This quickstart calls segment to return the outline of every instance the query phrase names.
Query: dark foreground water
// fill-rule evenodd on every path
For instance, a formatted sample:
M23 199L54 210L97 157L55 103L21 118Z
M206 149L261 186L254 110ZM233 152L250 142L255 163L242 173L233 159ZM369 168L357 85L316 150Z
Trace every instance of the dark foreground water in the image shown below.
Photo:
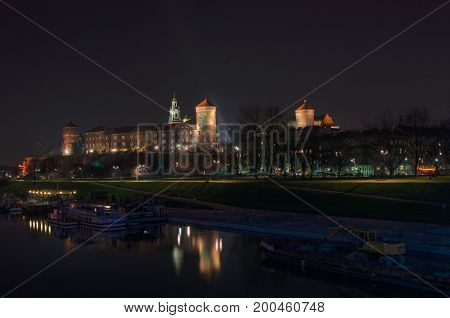
M362 282L349 282L337 277L301 273L296 270L265 261L259 246L260 238L256 236L174 225L142 227L130 232L99 236L13 292L8 297L355 297L378 296L408 296L407 292L389 290ZM42 219L21 217L9 218L0 215L0 294L4 294L96 233L89 230L62 230L49 226Z

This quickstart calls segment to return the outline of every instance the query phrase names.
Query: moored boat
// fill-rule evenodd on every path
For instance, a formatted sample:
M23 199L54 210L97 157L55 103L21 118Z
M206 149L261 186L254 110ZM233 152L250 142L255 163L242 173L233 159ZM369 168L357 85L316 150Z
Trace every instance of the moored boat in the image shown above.
M261 241L260 245L267 259L278 262L290 264L299 268L305 271L309 269L314 271L325 272L360 280L369 281L405 288L412 288L430 291L430 286L423 281L428 282L439 289L448 291L450 287L450 276L445 274L439 267L429 267L421 265L416 267L412 263L404 264L400 255L384 255L381 253L372 253L359 249L353 249L347 246L334 245L327 242L326 246L317 242L297 239L265 239Z
M14 204L10 206L8 210L9 215L21 215L22 213L22 208L18 205Z
M70 209L71 217L76 220L80 226L98 230L106 231L123 230L126 228L126 218L118 214L116 210L112 209L111 210L111 206L99 205L73 205L68 209Z
M66 228L70 228L77 227L78 225L78 221L70 215L69 211L65 209L55 209L49 216L48 223L55 226Z
M126 222L128 226L137 226L141 224L163 222L167 220L165 216L164 210L164 206L161 201L151 200L141 207L137 208L133 207L134 206L129 207L129 213L125 207L121 212L122 214L126 215Z

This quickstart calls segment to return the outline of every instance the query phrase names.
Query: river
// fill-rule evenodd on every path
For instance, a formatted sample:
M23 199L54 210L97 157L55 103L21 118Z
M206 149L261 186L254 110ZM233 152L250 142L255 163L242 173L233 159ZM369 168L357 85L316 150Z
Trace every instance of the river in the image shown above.
M260 236L169 224L144 226L131 231L97 235L94 239L78 247L96 233L86 229L63 230L47 225L44 219L23 216L13 217L2 216L0 220L0 272L2 276L0 283L0 291L3 295L35 274L34 278L7 296L12 297L362 297L385 296L411 296L406 293L377 288L369 284L349 282L336 277L307 273L266 261L259 247ZM52 266L39 273L44 268L54 262ZM60 258L72 250L70 256Z

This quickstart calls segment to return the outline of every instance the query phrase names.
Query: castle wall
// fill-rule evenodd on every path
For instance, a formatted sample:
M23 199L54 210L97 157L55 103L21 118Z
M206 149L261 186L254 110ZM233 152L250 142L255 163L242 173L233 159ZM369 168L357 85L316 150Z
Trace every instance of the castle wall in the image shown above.
M64 127L63 129L62 148L61 150L63 155L72 155L79 151L81 149L77 149L80 147L81 143L81 138L77 127Z
M314 116L315 112L314 109L303 109L299 110L296 110L295 114L296 118L296 124L298 128L302 128L312 126L314 126Z
M199 132L199 142L202 143L216 142L216 106L202 106L200 107L196 107L196 127Z

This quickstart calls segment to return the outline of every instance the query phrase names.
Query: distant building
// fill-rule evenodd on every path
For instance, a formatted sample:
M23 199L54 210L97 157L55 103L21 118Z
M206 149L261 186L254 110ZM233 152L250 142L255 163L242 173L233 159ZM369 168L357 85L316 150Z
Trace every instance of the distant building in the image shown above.
M297 108L295 110L296 124L297 128L303 128L311 126L314 126L314 115L315 111L314 109L307 106L307 102L305 99L302 104Z
M170 124L148 127L145 132L146 147L148 151L161 152L186 151L192 150L196 144L197 136L196 132L192 125L181 122L175 125Z
M132 150L132 151L136 150L138 146L137 127L122 127L110 129L110 133L111 147L110 145L111 152L115 152L122 151L120 152L128 151Z
M334 123L333 118L327 113L324 114L315 116L314 117L314 126L327 127L336 127Z
M297 128L302 128L314 126L323 127L328 127L334 129L339 129L339 125L336 125L332 117L327 113L320 115L315 115L315 109L307 105L307 100L304 100L295 110L295 124Z
M216 107L207 98L195 107L196 113L196 125L190 124L190 120L186 115L182 120L181 113L181 109L174 93L170 106L168 123L160 125L151 125L140 128L138 133L137 127L130 127L108 128L101 126L89 130L83 134L83 143L77 126L70 123L63 128L63 154L68 155L75 154L75 149L81 153L82 151L87 154L100 153L110 153L140 150L144 148L150 151L159 151L163 152L178 151L188 151L193 149L200 143L203 145L215 145L217 137L216 128Z
M171 106L169 112L169 118L168 123L171 124L178 123L182 122L181 117L181 110L176 99L175 92L174 94L171 102Z
M196 125L190 124L190 119L185 116L181 121L181 110L174 95L172 99L171 106L169 113L169 118L168 125L163 125L147 128L146 134L147 144L147 149L151 150L164 152L169 151L188 151L194 149L199 143L203 145L207 144L212 145L216 145L216 107L207 98L195 107L196 113Z
M69 122L63 127L62 136L62 155L67 156L76 154L81 153L82 142L80 133L79 132L78 126L71 122Z
M104 127L100 126L87 131L84 135L84 148L87 153L106 153L110 152L111 147L110 146L110 130Z
M215 143L217 138L216 127L216 106L211 103L208 99L204 99L202 102L195 107L196 113L196 128L199 134L199 143L206 144Z
M21 176L25 176L29 174L34 172L36 170L35 163L34 165L35 159L32 157L26 157L23 161L21 165L19 165L19 168Z

